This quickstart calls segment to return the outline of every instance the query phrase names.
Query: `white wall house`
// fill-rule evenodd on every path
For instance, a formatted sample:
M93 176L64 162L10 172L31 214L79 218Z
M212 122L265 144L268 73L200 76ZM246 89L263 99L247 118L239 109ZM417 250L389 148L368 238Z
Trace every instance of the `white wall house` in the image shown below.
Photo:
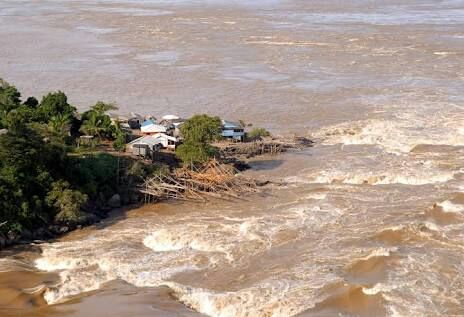
M163 133L159 133L152 136L163 146L161 147L165 148L175 150L178 142L177 138Z
M222 136L226 138L235 139L233 140L243 141L244 139L245 134L244 129L240 124L234 122L222 120Z
M158 138L150 135L146 135L148 136L141 137L135 140L134 140L127 144L127 151L134 155L146 157L151 156L156 152L160 150L163 146Z
M163 148L175 150L178 142L176 138L162 133L151 135L147 135L134 140L127 145L127 150L137 155L140 150L139 149L143 144L149 147L150 152L159 150Z

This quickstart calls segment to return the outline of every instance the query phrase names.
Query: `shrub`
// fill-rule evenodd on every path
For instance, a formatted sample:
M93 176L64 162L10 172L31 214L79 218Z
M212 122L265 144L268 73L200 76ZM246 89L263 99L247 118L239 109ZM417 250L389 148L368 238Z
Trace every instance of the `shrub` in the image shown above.
M81 207L88 199L87 195L75 190L70 189L70 183L63 181L57 181L52 184L52 190L47 194L46 200L49 205L57 209L57 213L55 216L55 223L76 224L84 221L86 217L84 213L81 211Z
M176 155L186 164L193 163L202 163L206 162L210 158L214 156L217 152L216 148L208 144L188 143L184 143L179 146L176 151Z
M247 132L247 137L251 139L254 139L262 137L267 137L271 136L271 133L265 129L263 128L255 128L248 133Z
M92 198L96 198L98 196L98 192L115 192L117 188L118 164L118 157L105 153L99 153L97 154L89 154L79 157L73 157L68 165L67 174L66 179L72 180L73 186L74 186Z

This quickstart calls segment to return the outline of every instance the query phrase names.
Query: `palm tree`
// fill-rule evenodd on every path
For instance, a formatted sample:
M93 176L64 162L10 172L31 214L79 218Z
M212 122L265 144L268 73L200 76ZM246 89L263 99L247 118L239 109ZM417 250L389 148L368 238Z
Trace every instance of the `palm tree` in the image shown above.
M111 103L105 103L100 101L96 103L92 108L93 111L97 112L98 115L103 115L107 112L111 110L117 110L118 108L115 104Z
M49 122L49 128L52 133L60 138L63 138L69 133L70 129L70 119L69 115L65 114L57 114L59 115L52 116Z
M100 138L106 131L105 127L103 125L102 118L95 111L91 111L89 114L88 118L84 121L80 129L81 132L87 135L88 135Z

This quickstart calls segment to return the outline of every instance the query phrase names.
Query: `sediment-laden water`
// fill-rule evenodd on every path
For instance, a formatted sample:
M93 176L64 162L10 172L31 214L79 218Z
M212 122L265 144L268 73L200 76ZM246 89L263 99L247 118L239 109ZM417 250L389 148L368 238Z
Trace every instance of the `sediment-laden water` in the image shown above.
M255 160L250 176L286 182L287 186L276 186L240 202L215 202L207 204L159 204L117 215L94 228L85 228L56 242L10 250L0 258L0 316L8 316L202 316L229 317L254 316L464 316L464 1L281 1L7 1L0 2L0 75L28 94L40 94L50 90L65 90L78 107L85 107L100 99L117 101L122 111L136 111L158 115L174 112L183 115L206 111L233 119L242 119L270 128L275 133L311 133L318 143L313 149Z

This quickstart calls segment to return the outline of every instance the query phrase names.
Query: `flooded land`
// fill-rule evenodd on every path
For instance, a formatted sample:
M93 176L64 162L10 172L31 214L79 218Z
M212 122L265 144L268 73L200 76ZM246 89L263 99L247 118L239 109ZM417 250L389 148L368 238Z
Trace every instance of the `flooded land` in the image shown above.
M0 254L0 317L72 316L212 316L216 317L357 316L464 316L464 2L460 0L426 1L240 0L4 0L0 2L0 76L18 87L26 95L40 95L52 90L63 90L80 110L100 100L117 102L121 112L188 115L205 112L236 120L242 119L270 129L274 134L312 135L317 144L311 149L256 159L247 175L282 182L285 186L269 186L264 192L236 202L172 203L149 205L110 218L96 226L74 232L55 242L13 248Z

